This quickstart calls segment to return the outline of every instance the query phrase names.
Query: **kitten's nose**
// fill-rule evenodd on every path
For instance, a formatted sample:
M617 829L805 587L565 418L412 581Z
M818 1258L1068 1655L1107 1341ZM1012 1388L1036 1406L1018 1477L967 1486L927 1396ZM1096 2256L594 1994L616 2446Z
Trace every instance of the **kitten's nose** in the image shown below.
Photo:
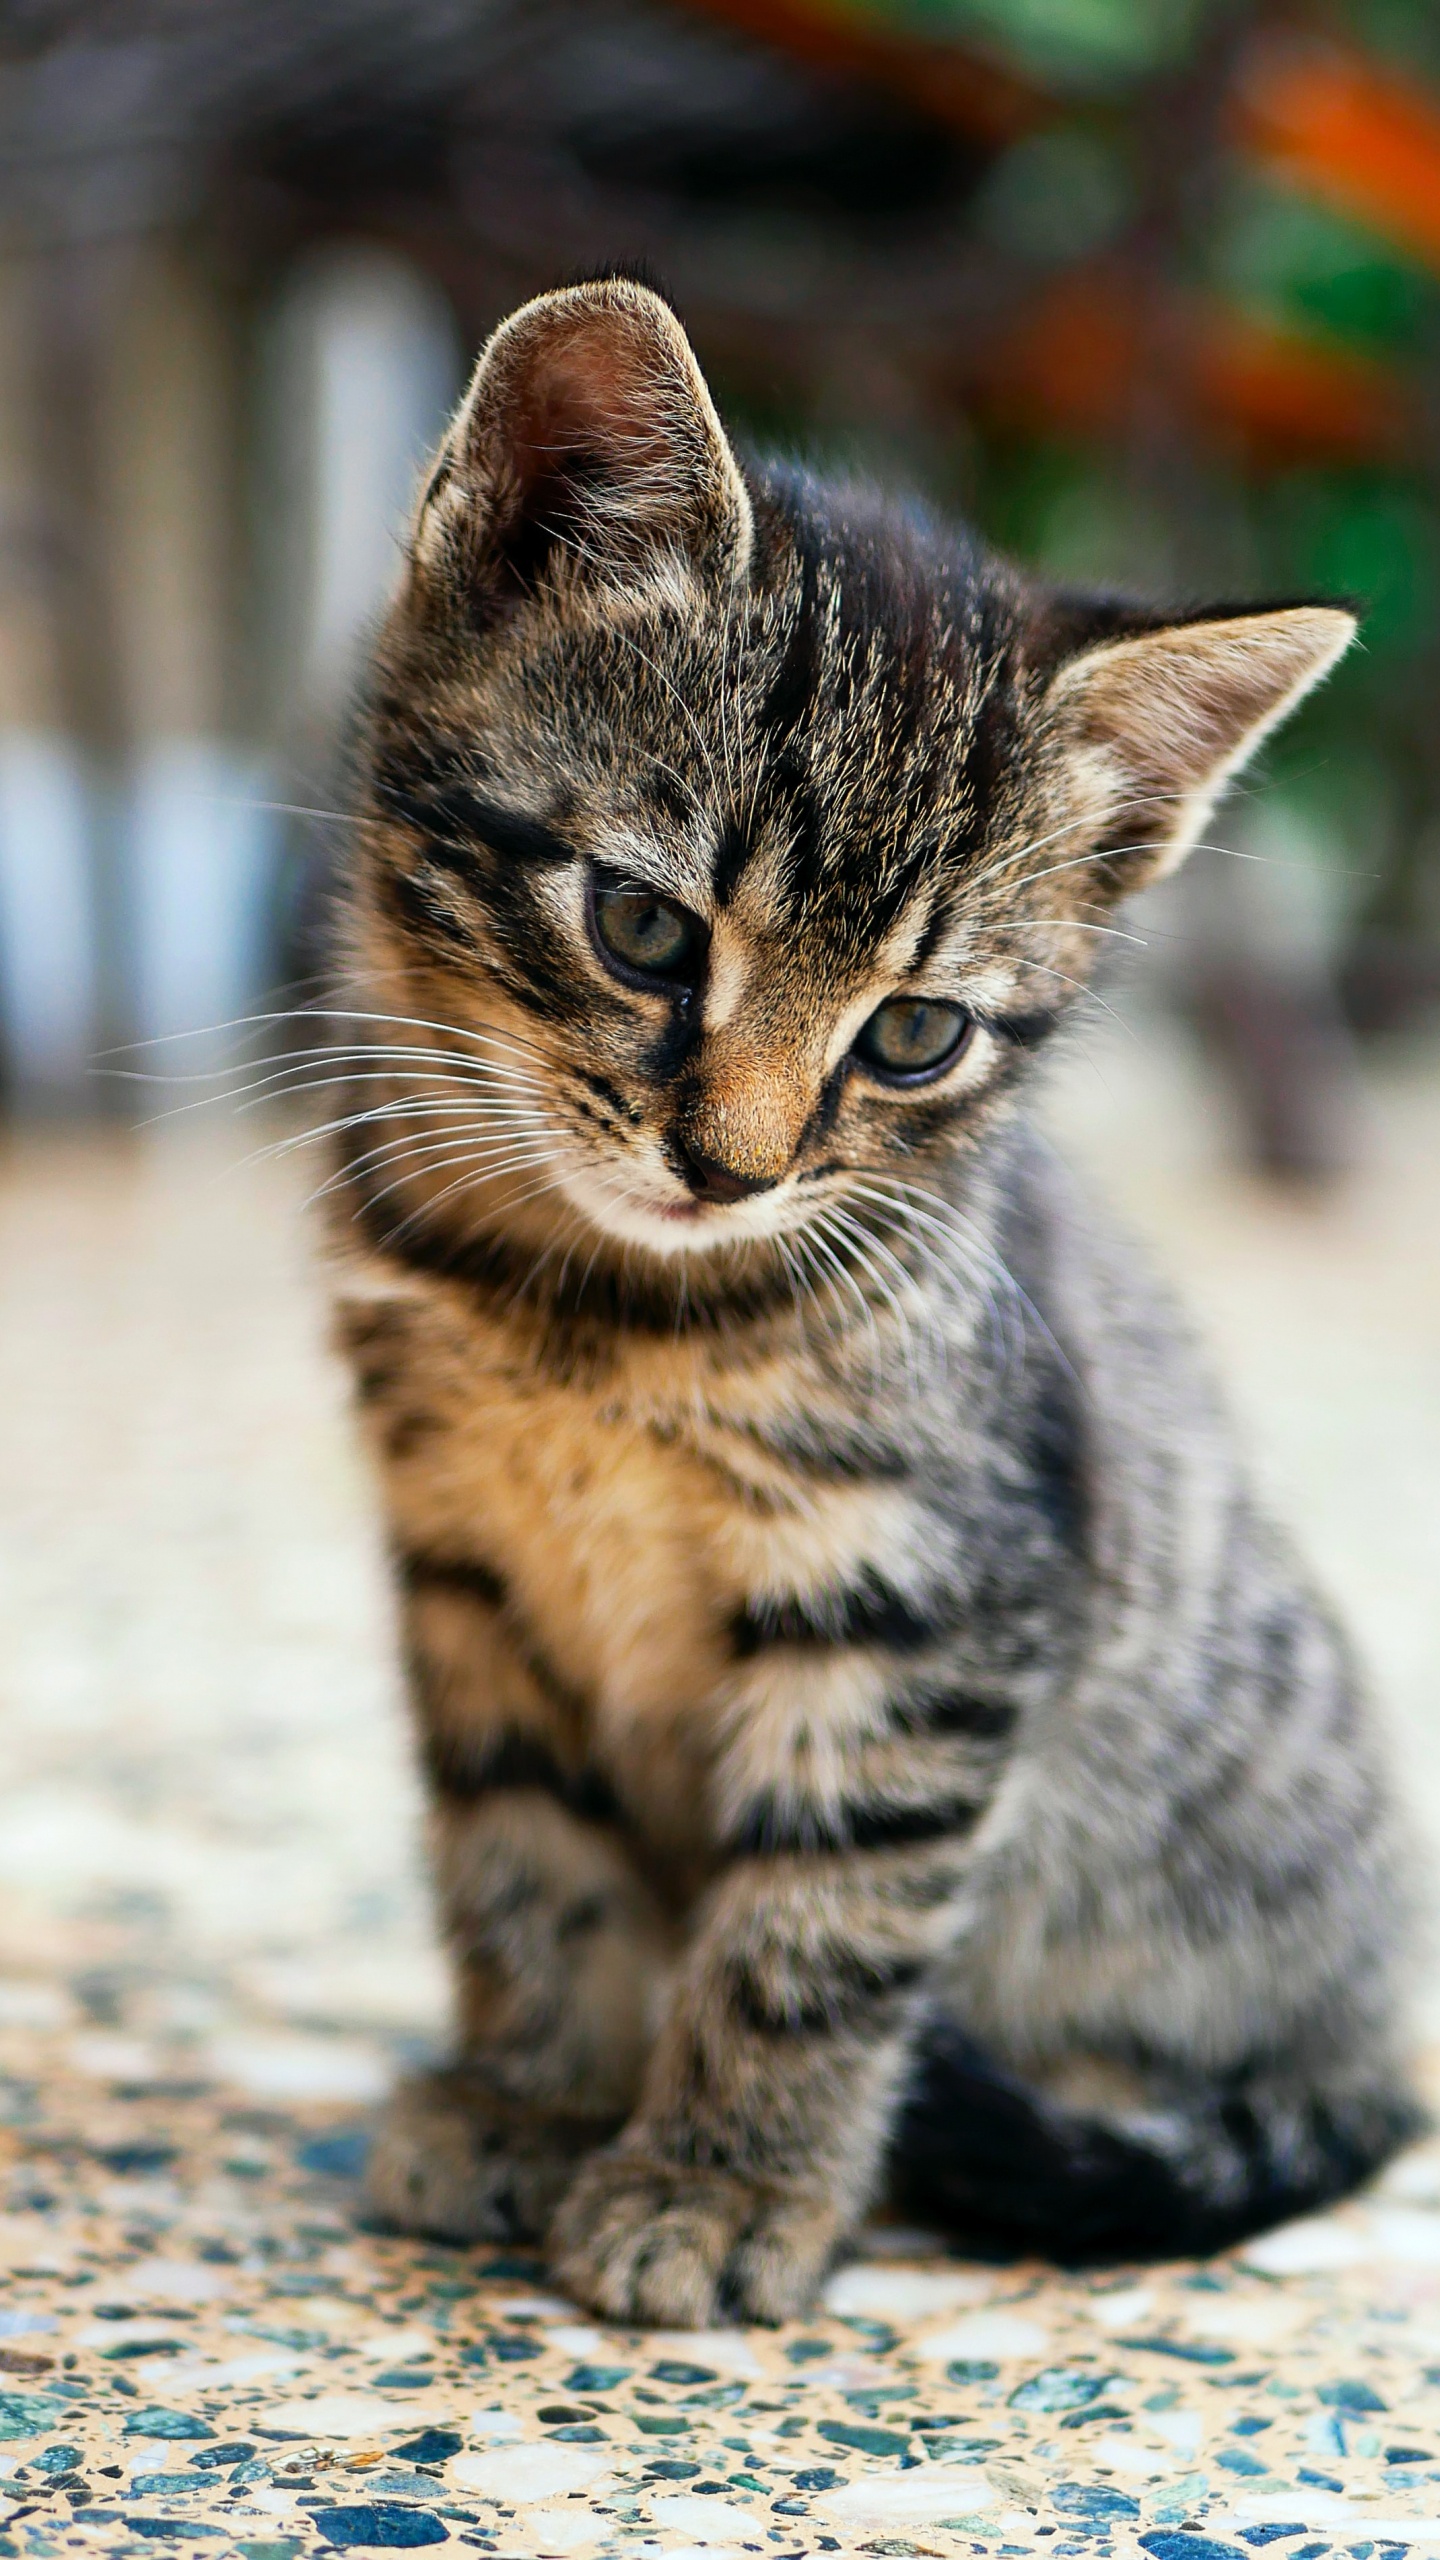
M697 1198L716 1202L732 1203L772 1188L777 1177L771 1176L754 1177L741 1174L718 1160L702 1153L681 1137L677 1141L686 1185Z

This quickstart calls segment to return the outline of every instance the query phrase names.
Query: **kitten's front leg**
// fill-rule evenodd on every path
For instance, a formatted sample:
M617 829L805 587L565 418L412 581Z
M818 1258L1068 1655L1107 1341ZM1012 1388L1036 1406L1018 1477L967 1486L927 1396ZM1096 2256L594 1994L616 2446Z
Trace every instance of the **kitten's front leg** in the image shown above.
M779 2321L804 2309L840 2243L873 2199L924 1996L924 1975L950 1936L957 1847L949 1839L906 1850L855 1849L743 1860L721 1881L706 1912L651 2061L639 2109L617 2144L591 2158L572 2185L551 2226L555 2272L570 2289L609 2318L701 2327L723 2316Z
M431 1840L442 1919L456 1965L459 2053L454 2065L404 2083L382 2117L369 2168L370 2201L388 2222L450 2238L539 2236L581 2159L622 2124L636 2097L669 1962L669 1928L579 1754L575 1721L535 1660L498 1581L478 1567L436 1566L412 1555L406 1568L404 1602L410 1680L432 1799Z

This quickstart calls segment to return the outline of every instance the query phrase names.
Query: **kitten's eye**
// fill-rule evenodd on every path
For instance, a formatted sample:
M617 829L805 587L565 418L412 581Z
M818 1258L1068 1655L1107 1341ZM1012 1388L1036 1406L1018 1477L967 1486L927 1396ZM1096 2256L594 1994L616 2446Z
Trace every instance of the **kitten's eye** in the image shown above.
M627 971L654 978L685 982L695 978L703 958L707 939L703 923L682 906L656 892L639 886L597 886L593 890L593 910L596 934L605 951Z
M906 1078L931 1073L953 1062L967 1046L975 1028L973 1019L957 1005L918 998L895 998L881 1005L864 1025L854 1045L856 1055L886 1078Z

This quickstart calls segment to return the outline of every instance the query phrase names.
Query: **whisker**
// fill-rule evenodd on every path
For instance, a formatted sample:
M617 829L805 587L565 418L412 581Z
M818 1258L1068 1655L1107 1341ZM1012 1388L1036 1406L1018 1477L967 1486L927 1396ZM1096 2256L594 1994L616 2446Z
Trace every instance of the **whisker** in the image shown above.
M355 1156L349 1156L336 1169L331 1178L337 1182L358 1177L392 1158L402 1158L413 1166L459 1140L479 1140L493 1147L556 1139L559 1133L547 1128L525 1129L508 1120L490 1131L470 1119L448 1119L443 1129L429 1136L401 1133Z
M1076 990L1083 1000L1106 1012L1129 1037L1137 1037L1133 1028L1115 1008L1084 981L1045 964L1041 964L1022 956L1017 956L1011 965L1034 973L1043 974Z
M388 1232L396 1240L423 1221L455 1191L478 1186L487 1176L464 1176L435 1197L420 1204ZM561 1187L566 1177L562 1174L516 1195L508 1205L514 1209Z
M324 1045L284 1052L267 1062L247 1062L260 1068L246 1083L232 1081L246 1070L241 1062L223 1071L227 1081L217 1092L199 1096L152 1115L152 1123L216 1102L236 1101L273 1083L282 1089L286 1076L313 1072L313 1081L342 1081L347 1061L386 1062L398 1076L410 1061L423 1061L433 1067L443 1066L475 1080L518 1079L522 1070L423 1045L371 1043L343 1047ZM116 1071L124 1080L154 1086L215 1080L210 1077L173 1077Z
M397 1101L413 1091L439 1087L452 1094L505 1098L517 1105L539 1088L538 1079L516 1077L503 1070L494 1077L458 1071L451 1065L432 1071L408 1067L398 1073L390 1064L374 1067L354 1067L338 1073L292 1069L284 1082L261 1081L242 1089L233 1099L237 1116L262 1107L267 1102L286 1102L308 1092L331 1092L377 1084L395 1089Z
M1145 854L1157 851L1162 840L1156 837L1117 846L1107 846L1101 855L1093 849L1064 862L1047 866L1008 886L1014 895L1039 881L1071 869L1132 854ZM1268 862L1271 857L1241 851L1214 840L1197 839L1190 848L1191 852L1203 851L1227 856L1232 859Z
M808 1348L808 1334L805 1321L804 1297L809 1294L804 1285L803 1268L799 1266L790 1249L789 1240L778 1231L770 1240L776 1250L789 1282L792 1302L802 1345Z
M456 1152L424 1168L432 1175L445 1171L450 1163L467 1167L483 1166L484 1171L472 1174L468 1171L462 1180L427 1198L423 1205L427 1211L434 1208L468 1182L478 1185L498 1178L507 1171L530 1169L531 1165L560 1161L567 1151L560 1148L553 1148L538 1154L528 1149L496 1162L487 1162L487 1151L480 1149ZM403 1186L408 1177L403 1170L393 1181L368 1193L371 1204L391 1196Z
M915 1240L926 1250L927 1229L940 1236L966 1278L982 1283L981 1293L998 1336L1005 1349L1007 1371L1011 1338L989 1283L992 1278L1000 1279L1010 1291L1017 1286L1007 1268L961 1220L947 1225L914 1206L915 1196L936 1200L938 1206L947 1206L934 1195L883 1174L875 1179L906 1195L905 1199L887 1198L861 1183L851 1183L851 1195L868 1199L887 1210L892 1219L903 1220L923 1230ZM928 1248L934 1261L934 1246Z
M843 1317L833 1278L814 1258L808 1229L790 1231L789 1243L799 1262L807 1299L820 1315L832 1340L843 1327ZM825 1313L822 1297L829 1302L829 1314Z
M943 1370L947 1365L945 1339L914 1275L876 1232L847 1216L840 1204L832 1204L824 1213L823 1222L849 1237L852 1249L873 1273L877 1285L890 1303L901 1326L905 1358L914 1391L919 1392L925 1376L911 1361L915 1340L914 1328L901 1296L885 1281L883 1265L889 1263L902 1287L917 1301L933 1364ZM871 1251L882 1258L879 1270L870 1259Z
M335 811L307 805L270 800L253 800L246 798L227 797L216 804L250 812L266 814L281 814L351 826L361 824L365 813L360 811Z
M482 1111L463 1112L450 1098L399 1103L384 1103L290 1132L256 1151L254 1161L277 1159L325 1139L344 1136L353 1131L378 1124L440 1120L479 1126L486 1118L515 1125L518 1116L506 1106L498 1103Z
M902 1362L908 1376L913 1374L913 1337L908 1318L899 1300L865 1250L858 1230L852 1222L842 1220L833 1209L823 1213L814 1223L814 1231L834 1238L843 1252L847 1252L885 1299L897 1324ZM878 1323L874 1327L877 1345L880 1337Z
M966 890L973 894L1016 863L1024 861L1036 852L1093 822L1078 813L1042 835L1020 845L1005 848L972 880L965 883ZM1130 795L1117 803L1112 813L1112 818L1137 808L1173 805L1184 799L1186 794L1176 791ZM1097 858L1092 850L1080 859L1088 861Z
M550 1054L539 1044L512 1030L500 1031L493 1028L474 1030L464 1026L428 1018L355 1008L341 1009L314 1009L307 1018L359 1021L402 1028L427 1030L480 1047L493 1046L527 1051L547 1066L553 1064Z
M372 1164L363 1160L336 1168L308 1195L307 1207L351 1187L363 1185L372 1204L395 1194L415 1175L437 1175L453 1164L486 1165L486 1179L559 1160L561 1149L522 1149L489 1163L490 1150L463 1147L464 1131L451 1131L446 1137L415 1148L403 1161L393 1180L378 1187L369 1183L368 1176L394 1160L389 1151Z
M278 1053L242 1083L234 1079L245 1069L238 1063L192 1075L170 1075L120 1069L111 1071L121 1080L154 1084L200 1083L213 1089L150 1115L139 1125L150 1128L217 1103L227 1103L238 1112L259 1108L266 1100L284 1101L305 1090L321 1090L367 1082L389 1082L406 1087L429 1083L473 1091L533 1091L538 1081L534 1067L512 1055L501 1062L483 1053L488 1046L513 1051L516 1045L503 1033L474 1034L458 1026L427 1022L424 1018L335 1009L309 1018L371 1022L432 1030L477 1044L466 1051L445 1050L427 1042L323 1042ZM248 1017L249 1021L294 1022L303 1018L294 1011L288 1014ZM523 1045L546 1068L553 1064L537 1044ZM360 1062L376 1062L364 1072Z
M277 1090L251 1090L234 1103L236 1119L264 1108L267 1103L291 1103L312 1092L340 1099L344 1089L375 1084L390 1086L395 1080L386 1072L356 1073L339 1079L322 1077L299 1079ZM469 1096L503 1107L528 1108L528 1095L500 1091L497 1096L479 1081L466 1083L438 1075L414 1077L413 1084L420 1088L439 1087L449 1100L461 1107ZM410 1107L421 1108L422 1094L400 1090L390 1101L373 1106L373 1117L391 1111L398 1115ZM178 1115L169 1113L154 1115L138 1124L144 1128L155 1128ZM335 1123L336 1128L346 1125L345 1117ZM435 1102L424 1107L443 1107ZM284 1138L274 1143L284 1146Z
M1012 919L1008 921L985 919L984 929L987 934L1029 931L1081 932L1106 938L1117 939L1140 948L1149 948L1148 938L1127 930L1102 925L1065 916Z
M881 1367L879 1337L873 1309L858 1281L842 1257L824 1237L818 1221L801 1231L808 1246L819 1253L835 1273L837 1280L850 1290L866 1328L870 1346L873 1388L878 1391L882 1371Z
M462 1025L368 1008L310 1004L253 1013L215 1023L127 1042L97 1054L96 1064L103 1064L105 1060L200 1039L211 1039L225 1033L307 1022L356 1022L437 1032L445 1037L478 1045L495 1044L526 1049L547 1065L553 1062L541 1045L511 1031L473 1030ZM234 1070L219 1068L202 1072L212 1080ZM183 1080L200 1081L201 1074Z
M987 1336L998 1351L1002 1380L1008 1379L1017 1355L1023 1368L1023 1325L1018 1336L1006 1310L1013 1312L1011 1275L1001 1261L986 1254L973 1239L947 1232L943 1241L961 1276L975 1289L985 1310ZM893 1201L887 1205L887 1214L898 1223L921 1224L922 1232L913 1239L929 1259L933 1271L937 1257L935 1244L912 1206ZM1005 1292L1003 1299L995 1292L998 1281Z
M1042 1314L992 1245L979 1235L955 1205L925 1187L910 1184L898 1177L881 1175L874 1178L896 1195L904 1195L900 1205L904 1215L931 1229L956 1249L982 1255L987 1266L1003 1281L1016 1306L1029 1317L1077 1390L1084 1395L1084 1383ZM865 1186L856 1184L850 1187L865 1197ZM930 1204L927 1210L914 1205L921 1200Z
M150 1128L221 1101L241 1112L259 1107L267 1100L283 1101L306 1090L324 1090L366 1082L389 1083L404 1087L438 1083L462 1090L534 1090L538 1080L531 1069L419 1045L382 1042L296 1050L283 1055L249 1080L151 1114L140 1125Z

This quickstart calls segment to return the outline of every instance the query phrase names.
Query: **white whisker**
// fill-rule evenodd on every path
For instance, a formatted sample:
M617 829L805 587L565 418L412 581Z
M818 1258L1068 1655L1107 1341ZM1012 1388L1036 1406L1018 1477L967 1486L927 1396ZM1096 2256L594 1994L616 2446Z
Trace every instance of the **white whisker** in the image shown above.
M1009 846L1000 851L980 873L964 884L967 893L972 894L1031 855L1093 823L1092 819L1078 813L1049 831L1018 846ZM1121 800L1110 813L1112 819L1133 809L1175 804L1187 796L1180 792L1133 794ZM1089 862L1097 858L1093 849L1080 860ZM1015 890L1028 884L1022 882L1008 885ZM1045 871L1034 877L1050 876Z
M368 1167L358 1164L336 1167L309 1195L308 1206L353 1187L363 1188L371 1204L391 1196L419 1175L436 1176L454 1165L485 1165L485 1178L559 1160L561 1150L523 1149L491 1163L489 1150L463 1146L464 1132L454 1131L441 1141L418 1148L406 1156L393 1180L379 1187L369 1183L368 1172L383 1170L391 1156Z
M984 1265L1003 1283L1017 1310L1031 1321L1074 1385L1083 1393L1083 1382L1042 1314L989 1241L978 1234L957 1206L927 1188L884 1174L874 1179L896 1198L900 1214L933 1232L962 1258L967 1253L981 1257ZM859 1196L867 1196L864 1184L850 1185Z
M484 1169L479 1172L466 1172L460 1181L451 1184L437 1194L428 1194L414 1214L418 1216L429 1212L459 1189L493 1180L510 1171L526 1171L536 1164L560 1161L568 1154L567 1150L554 1148L540 1154L527 1150L495 1162L489 1161L487 1151L483 1149L456 1152L424 1168L432 1176L447 1170L451 1164ZM393 1195L410 1177L409 1171L402 1171L392 1182L366 1193L371 1205Z
M555 1140L559 1134L548 1129L525 1130L510 1124L488 1130L464 1119L449 1121L437 1134L417 1137L407 1131L355 1156L348 1156L335 1169L330 1179L337 1184L356 1179L392 1160L402 1160L406 1167L419 1168L427 1159L460 1142L499 1148Z
M1148 948L1148 938L1124 929L1101 925L1067 916L1012 919L1008 921L986 919L984 929L987 934L1029 931L1080 932L1100 937L1116 939L1140 948Z
M1018 968L1045 975L1076 990L1082 999L1107 1013L1128 1036L1133 1038L1137 1036L1133 1029L1110 1003L1084 981L1046 964L1039 963L1022 956L1017 956L1012 965Z
M819 1253L833 1271L837 1281L849 1290L866 1327L870 1350L873 1389L878 1390L883 1370L878 1329L873 1308L855 1276L842 1256L821 1231L821 1222L817 1221L801 1231L811 1250Z
M273 1102L277 1117L288 1123L291 1116L288 1106L313 1097L327 1103L356 1104L321 1122L287 1127L261 1152L282 1154L321 1135L342 1133L346 1128L385 1118L424 1118L452 1109L514 1107L512 1098L488 1096L482 1091L467 1093L441 1078L417 1080L417 1091L388 1091L384 1099L366 1104L330 1080L296 1084L279 1095L261 1095L236 1105L235 1119L250 1118ZM391 1078L379 1075L353 1078L357 1088L375 1084L390 1088Z
M848 1216L838 1203L825 1210L823 1222L849 1238L851 1250L861 1259L892 1307L901 1328L904 1356L913 1391L919 1393L925 1381L925 1373L912 1358L916 1338L911 1317L895 1287L885 1280L884 1267L887 1263L897 1276L898 1283L918 1305L931 1362L942 1370L947 1366L944 1336L914 1276L875 1230ZM871 1260L872 1253L882 1258L878 1269Z

